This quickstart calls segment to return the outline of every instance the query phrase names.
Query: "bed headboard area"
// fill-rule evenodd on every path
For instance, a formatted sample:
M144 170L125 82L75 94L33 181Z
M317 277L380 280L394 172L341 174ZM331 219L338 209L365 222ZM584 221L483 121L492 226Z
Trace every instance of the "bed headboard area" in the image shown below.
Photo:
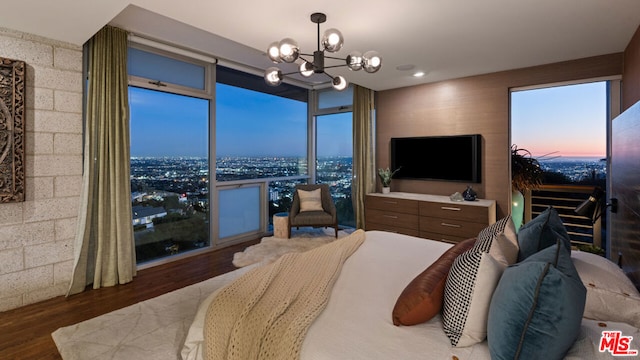
M612 143L610 178L611 198L616 198L618 202L618 208L616 213L611 214L610 245L610 259L621 264L623 270L630 278L636 287L640 289L640 140L640 100L612 121Z

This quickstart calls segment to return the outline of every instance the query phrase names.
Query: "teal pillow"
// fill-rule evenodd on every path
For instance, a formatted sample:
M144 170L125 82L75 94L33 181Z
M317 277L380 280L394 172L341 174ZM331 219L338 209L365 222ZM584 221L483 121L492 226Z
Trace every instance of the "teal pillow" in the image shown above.
M572 262L570 253L559 240L556 245L548 247L526 259L505 269L492 298L489 310L487 330L487 339L492 360L501 359L562 359L573 344L579 333L586 300L586 291Z
M556 209L552 207L549 207L533 219L521 227L517 235L519 248L518 261L521 261L545 248L555 244L559 238L568 251L571 249L570 239L565 227Z

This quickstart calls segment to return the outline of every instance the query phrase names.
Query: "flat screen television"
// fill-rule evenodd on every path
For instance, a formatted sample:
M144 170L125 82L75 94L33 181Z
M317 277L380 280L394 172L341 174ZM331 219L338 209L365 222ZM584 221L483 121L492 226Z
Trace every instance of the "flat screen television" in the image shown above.
M480 134L467 135L441 136L392 138L390 145L391 169L401 169L394 175L394 179L415 179L451 181L477 183L481 183L481 148L482 138Z

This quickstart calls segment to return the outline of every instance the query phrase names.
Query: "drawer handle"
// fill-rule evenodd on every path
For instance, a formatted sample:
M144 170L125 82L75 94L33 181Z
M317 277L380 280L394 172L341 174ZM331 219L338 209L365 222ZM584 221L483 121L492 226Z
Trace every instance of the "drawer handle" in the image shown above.
M396 219L399 217L391 215L385 215L387 214L383 215L384 217L389 218Z
M391 204L397 204L397 202L395 201L391 201L385 200L387 201L383 201L384 203Z
M441 208L442 210L459 211L462 209L460 208L452 207L442 206Z
M458 224L454 224L446 223L442 222L441 225L442 226L450 227L455 228L459 228L462 226Z

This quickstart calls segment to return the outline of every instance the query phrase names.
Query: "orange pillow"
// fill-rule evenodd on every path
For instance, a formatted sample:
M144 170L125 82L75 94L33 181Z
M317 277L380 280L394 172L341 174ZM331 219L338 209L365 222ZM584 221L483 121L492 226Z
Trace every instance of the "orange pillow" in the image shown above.
M404 325L413 325L425 322L429 320L439 313L442 307L445 285L448 274L453 262L457 256L469 249L475 244L476 238L472 238L457 243L443 254L425 270L414 278L405 288L396 302L392 314L393 322L395 326Z

